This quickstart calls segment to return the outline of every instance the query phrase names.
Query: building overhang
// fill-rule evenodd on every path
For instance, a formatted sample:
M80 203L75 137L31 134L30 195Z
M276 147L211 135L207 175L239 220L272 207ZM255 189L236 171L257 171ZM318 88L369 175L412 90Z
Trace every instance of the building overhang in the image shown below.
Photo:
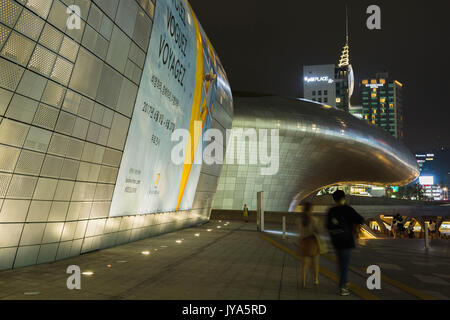
M214 202L214 209L239 209L246 203L251 205L256 203L256 192L265 191L265 210L280 211L294 211L300 201L323 187L338 184L362 184L400 186L414 181L419 175L419 170L415 159L406 146L383 130L336 108L304 100L271 96L269 97L234 97L235 110L233 128L279 130L279 168L275 175L261 175L262 164L231 164L225 163ZM229 189L234 180L236 187L232 189L243 191L232 193ZM248 154L248 148L244 151Z

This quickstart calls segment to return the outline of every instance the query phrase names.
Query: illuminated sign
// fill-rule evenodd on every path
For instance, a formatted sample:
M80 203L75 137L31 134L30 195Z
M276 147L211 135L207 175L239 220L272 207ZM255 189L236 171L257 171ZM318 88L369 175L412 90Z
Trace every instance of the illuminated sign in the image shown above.
M199 25L186 0L158 0L156 3L152 33L140 85L111 205L110 216L118 216L190 210L192 207L200 175L201 166L198 159L202 156L199 137L194 139L191 153L182 164L173 163L171 156L174 144L172 134L175 129L183 129L191 133L194 129L194 122L199 123L201 133L211 127L212 103L215 99L216 84L209 81L206 74L216 74L217 63L211 45Z
M420 176L419 179L419 183L422 185L434 185L434 176Z
M334 82L334 80L329 78L328 76L323 76L321 77L306 77L305 76L304 81L308 83L315 82L325 82L330 83L330 84Z
M368 87L373 88L371 89L383 87L385 85L383 84L367 84L364 86Z

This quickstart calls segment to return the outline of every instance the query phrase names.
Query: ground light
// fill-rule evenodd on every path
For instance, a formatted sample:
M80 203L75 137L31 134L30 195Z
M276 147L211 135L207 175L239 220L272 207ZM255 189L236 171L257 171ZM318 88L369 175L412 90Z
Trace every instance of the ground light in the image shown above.
M180 243L178 244L182 243L182 240L176 240L176 243Z
M193 236L198 237L200 236L200 233L197 233Z
M83 275L87 276L91 276L95 273L91 271L85 271L87 272L82 272Z
M212 229L208 229L205 231L210 232L212 231Z
M150 251L142 251L141 254L145 255L149 255L150 253Z
M282 235L282 231L274 230L269 230L265 229L264 232L272 234ZM287 237L288 236L292 236L293 237L298 236L298 234L290 232L286 232Z

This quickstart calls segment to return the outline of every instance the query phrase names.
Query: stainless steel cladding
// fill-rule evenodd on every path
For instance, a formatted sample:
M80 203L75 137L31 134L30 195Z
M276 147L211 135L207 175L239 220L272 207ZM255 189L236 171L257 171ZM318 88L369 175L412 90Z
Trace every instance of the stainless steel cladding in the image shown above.
M272 211L294 210L299 202L312 193L326 186L341 183L355 183L381 185L405 185L418 177L419 171L415 159L409 150L400 142L383 130L334 108L309 101L303 100L267 96L265 97L234 97L235 107L233 129L279 129L279 162L276 174L270 175L261 175L261 169L267 165L255 164L238 164L237 154L234 155L234 164L225 163L212 207L219 209L228 209L241 210L245 202L252 209L256 209L256 192L264 191L265 209ZM248 148L238 150L249 159L252 155ZM233 151L230 144L226 155Z

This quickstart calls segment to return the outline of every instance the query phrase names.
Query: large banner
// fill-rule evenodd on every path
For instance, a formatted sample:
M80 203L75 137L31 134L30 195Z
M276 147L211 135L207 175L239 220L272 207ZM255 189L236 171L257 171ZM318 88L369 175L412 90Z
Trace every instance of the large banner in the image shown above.
M202 155L197 145L202 142L200 137L194 137L194 126L200 123L202 132L210 127L212 102L215 94L215 63L214 52L197 21L188 3L183 0L158 0L156 4L153 27L148 52L119 172L111 206L110 216L131 215L191 209L200 173L201 165L194 165ZM178 143L170 141L174 129L187 129L193 138L192 143L186 145L193 151L186 153L184 164L176 164L171 159L172 148Z

